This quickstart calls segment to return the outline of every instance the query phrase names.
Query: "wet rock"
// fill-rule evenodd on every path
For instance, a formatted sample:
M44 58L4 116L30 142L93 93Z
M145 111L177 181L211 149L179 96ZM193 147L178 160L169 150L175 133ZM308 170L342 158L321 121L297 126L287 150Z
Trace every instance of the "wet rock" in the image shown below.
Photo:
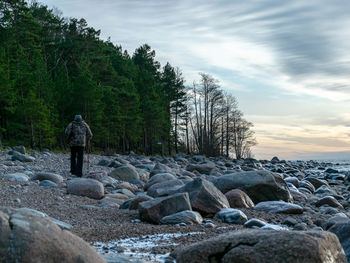
M32 178L31 176L31 180L40 180L38 181L48 180L53 182L57 184L59 184L63 182L63 177L60 175L52 173L46 172L38 172L40 173L36 173Z
M105 262L90 245L80 238L68 231L63 231L55 224L49 220L39 216L37 216L30 212L6 208L0 208L0 225L1 229L0 234L1 245L0 252L0 262L21 262L25 263L44 262L50 262L57 263L61 262L72 263L80 262L93 263Z
M139 211L140 217L143 221L147 221L153 223L159 223L162 218L169 215L179 212L187 210L192 210L191 207L188 193L179 193L170 196L157 198L147 201L139 203Z
M246 193L250 197L254 203L258 203L262 201L277 200L281 200L288 201L292 200L288 187L286 183L279 175L266 171L251 171L249 172L241 172L232 174L224 175L213 180L214 185L221 191L225 193L233 189L240 189Z
M252 218L250 219L246 222L244 223L244 227L249 228L260 228L266 225L268 223L260 219L254 218Z
M315 191L315 188L310 182L306 180L303 180L299 182L299 186L300 188L302 187L307 189L312 193L316 192Z
M247 216L241 211L237 209L229 208L224 208L216 214L215 217L225 223L239 224L242 225L248 220Z
M97 199L101 199L104 195L104 188L103 184L98 181L93 179L79 178L74 178L76 179L69 180L67 183L67 193L76 195L81 196L86 196L90 198Z
M239 189L235 189L228 191L225 195L231 208L250 208L254 207L254 203L246 193Z
M268 201L264 202L257 203L253 210L268 212L271 213L276 213L295 214L299 214L303 213L303 209L301 206L294 204L289 203L282 201Z
M179 189L178 192L188 192L191 204L193 210L200 212L202 215L215 214L223 208L228 208L229 204L224 194L220 191L210 182L204 179L200 178L195 178L194 180L188 183Z
M191 224L201 224L203 220L202 216L197 212L188 210L186 211L179 212L168 216L163 217L160 221L161 224L176 224L185 223L186 225Z
M115 169L109 173L109 176L118 180L125 181L127 182L131 180L139 180L140 178L140 177L136 170L133 166L129 165L125 165Z
M176 258L176 263L191 262L229 262L236 263L240 262L251 263L290 262L304 262L313 263L326 262L343 263L347 261L338 239L334 234L328 232L296 231L276 231L272 230L268 231L258 230L241 230L219 235L219 236L178 249L170 255Z

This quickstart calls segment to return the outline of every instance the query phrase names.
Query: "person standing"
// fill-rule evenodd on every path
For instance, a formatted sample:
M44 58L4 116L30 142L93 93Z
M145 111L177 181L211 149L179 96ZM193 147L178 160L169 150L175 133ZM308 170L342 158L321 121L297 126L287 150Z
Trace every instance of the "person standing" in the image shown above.
M70 172L78 177L82 177L83 173L82 174L83 166L83 158L84 148L89 141L92 137L92 133L87 123L83 120L81 115L75 115L74 120L66 127L65 131L66 137L67 135L71 151L71 168Z

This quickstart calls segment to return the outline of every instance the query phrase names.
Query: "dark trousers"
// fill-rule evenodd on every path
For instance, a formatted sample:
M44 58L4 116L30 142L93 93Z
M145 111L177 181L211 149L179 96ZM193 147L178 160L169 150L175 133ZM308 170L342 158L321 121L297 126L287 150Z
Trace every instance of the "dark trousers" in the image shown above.
M80 177L82 177L83 161L83 159L84 147L78 146L72 146L71 149L71 173L76 175Z

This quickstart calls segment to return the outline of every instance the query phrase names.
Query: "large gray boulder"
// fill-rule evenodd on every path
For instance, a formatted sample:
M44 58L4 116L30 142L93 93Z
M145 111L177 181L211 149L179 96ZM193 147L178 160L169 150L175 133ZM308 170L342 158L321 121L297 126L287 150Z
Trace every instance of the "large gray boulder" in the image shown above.
M301 206L282 201L264 201L266 202L261 202L255 205L254 210L267 212L270 213L276 213L295 214L301 214L303 213L303 209Z
M338 238L344 250L347 257L348 262L350 262L350 222L349 220L346 222L338 223L332 226L328 231L329 231L335 234Z
M174 173L172 169L166 165L158 162L156 164L150 173L150 177L152 177L157 174L164 173L172 173L170 174Z
M246 193L250 197L254 203L258 203L263 201L280 200L287 201L287 202L292 200L292 197L290 193L287 185L285 181L278 175L271 172L261 170L263 171L257 171L239 172L237 173L224 175L216 178L213 178L212 181L219 190L224 193L236 188L240 189Z
M182 223L189 224L201 224L203 220L202 216L197 212L188 210L180 212L167 216L163 217L160 221L161 224L178 224Z
M79 178L74 178L76 179L69 180L67 183L67 192L68 194L72 194L80 196L86 196L90 198L96 199L100 199L104 197L104 188L103 184L98 181L93 179Z
M190 198L192 209L199 212L203 215L213 215L220 211L223 208L228 208L230 207L227 199L223 193L218 189L210 182L204 179L200 178L195 178L193 181L189 182L178 190L178 192L188 192Z
M139 180L140 178L140 177L136 169L131 165L125 165L115 169L109 173L109 176L118 180L124 181Z
M14 151L12 155L12 161L16 161L17 160L21 162L34 162L35 160L35 158L29 155L24 154Z
M333 234L329 232L294 231L256 230L241 230L220 235L216 237L178 249L170 255L176 258L176 263L199 262L204 263L208 262L239 263L261 263L282 262L297 263L301 262L316 263L324 262L341 263L347 262L344 252L337 237Z
M31 180L40 180L38 181L48 180L53 182L57 184L63 182L63 177L60 175L52 173L46 172L38 172L40 173L36 173L33 177L32 175Z
M12 150L18 152L22 154L26 154L26 150L25 146L21 145L22 146L15 146L11 149L14 149Z
M86 263L101 263L105 262L92 247L82 239L68 231L63 230L50 220L27 211L0 207L0 262L15 263L19 262L24 263L58 263L62 262L69 263L83 262Z
M157 198L147 201L140 203L138 208L141 219L153 223L159 223L162 218L169 215L179 212L187 210L192 210L189 199L188 193L179 193L170 196Z
M231 208L250 208L254 207L254 203L246 193L239 189L233 189L229 191L225 194Z
M199 173L208 174L214 169L216 168L215 163L211 162L204 162L206 163L195 164L191 164L187 165L186 170L191 172L195 171L195 170L199 172Z
M181 180L177 179L172 179L174 180L169 180L162 182L154 184L150 187L149 187L147 191L147 195L154 197L164 196L168 194L167 193L175 192L178 188L182 187L184 184Z
M173 180L178 179L173 174L167 173L160 173L151 177L147 183L145 184L144 189L145 190L147 191L152 185L163 182L171 180Z

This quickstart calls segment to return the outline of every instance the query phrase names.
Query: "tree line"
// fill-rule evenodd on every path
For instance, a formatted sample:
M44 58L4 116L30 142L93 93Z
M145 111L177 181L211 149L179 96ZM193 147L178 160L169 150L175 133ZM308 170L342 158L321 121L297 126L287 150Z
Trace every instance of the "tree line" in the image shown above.
M224 93L217 80L208 74L200 73L200 80L189 88L185 84L185 80L180 69L168 63L163 67L155 58L155 52L147 43L141 46L131 55L120 46L113 44L109 38L106 42L100 38L100 31L88 26L84 19L64 18L61 13L36 2L29 4L22 0L1 0L0 5L0 143L9 145L22 144L34 149L51 148L65 149L66 139L63 133L64 129L76 114L80 113L90 126L94 134L92 145L96 149L121 152L133 151L149 155L162 152L169 154L181 152L205 154L209 156L234 154L238 158L251 157L251 149L256 143L251 123L245 120L242 113L239 109L235 97Z

